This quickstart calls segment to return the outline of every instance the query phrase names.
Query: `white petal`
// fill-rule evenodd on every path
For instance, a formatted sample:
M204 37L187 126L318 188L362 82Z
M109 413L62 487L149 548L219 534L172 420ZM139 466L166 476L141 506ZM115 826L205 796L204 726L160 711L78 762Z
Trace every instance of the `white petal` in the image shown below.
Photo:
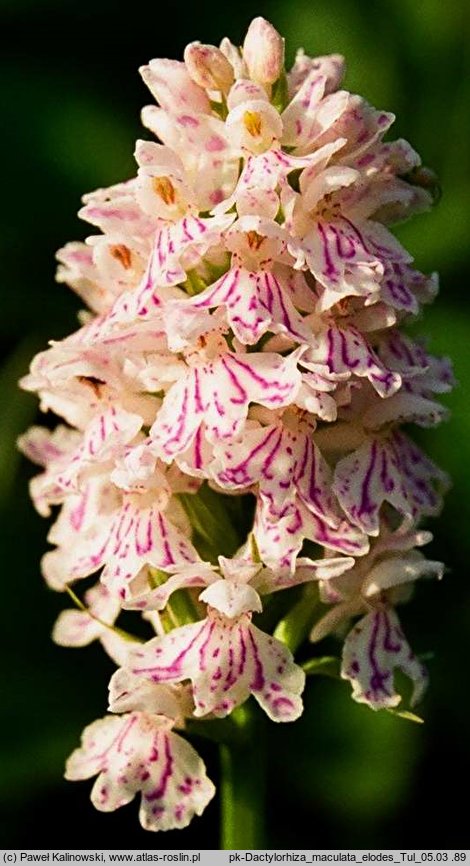
M119 717L109 716L92 723L83 733L82 746L71 755L67 763L65 778L70 780L85 779L99 773L90 798L99 811L112 811L130 802L138 792L142 794L139 818L145 830L163 830L186 827L195 814L200 815L214 794L215 788L206 776L204 764L192 747L180 737L168 730L168 722L162 722L163 717L136 712Z
M244 584L240 584L233 581L222 579L213 583L199 596L200 600L211 606L230 619L238 618L241 614L251 612L260 612L262 608L261 600L258 594L251 586Z
M300 698L305 678L301 669L294 664L291 653L282 643L252 627L249 614L244 614L237 619L229 619L212 609L207 619L199 623L175 629L163 638L155 638L141 649L136 650L131 668L133 674L138 678L146 677L158 683L180 682L188 679L192 681L196 717L212 713L223 718L252 694L275 721L292 721L300 715L302 708Z
M367 703L372 709L393 708L400 703L401 697L395 691L393 679L395 669L400 669L413 683L412 705L421 698L427 683L427 675L424 667L412 652L401 629L398 618L393 610L373 611L357 623L349 634L344 644L341 676L351 681L353 688L353 699L361 703Z

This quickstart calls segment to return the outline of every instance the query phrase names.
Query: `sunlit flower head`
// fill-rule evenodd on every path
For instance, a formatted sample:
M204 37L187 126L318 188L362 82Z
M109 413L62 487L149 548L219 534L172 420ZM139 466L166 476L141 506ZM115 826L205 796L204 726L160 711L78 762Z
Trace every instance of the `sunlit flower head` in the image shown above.
M44 517L59 505L41 568L50 588L70 594L78 608L63 610L52 633L57 644L76 648L98 641L118 667L110 682L110 715L91 724L67 763L67 779L94 778L92 801L99 810L112 811L140 795L140 822L148 830L182 828L203 811L215 793L203 763L187 740L195 726L226 717L253 698L272 721L289 724L301 716L306 674L293 654L309 633L313 644L332 633L344 638L340 671L355 699L377 710L397 708L401 698L393 677L398 669L413 682L412 702L420 699L428 679L422 661L409 647L394 608L409 599L417 578L443 575L443 564L425 558L419 549L431 536L420 528L422 520L439 513L448 478L413 441L410 424L431 428L446 416L438 398L453 386L451 365L403 330L436 295L436 277L423 275L391 230L392 224L432 205L432 194L415 180L420 158L407 142L388 138L394 117L341 88L344 64L338 55L311 58L300 51L291 70L285 71L283 38L260 16L251 23L240 49L224 38L219 47L192 41L182 60L154 59L139 70L153 100L142 112L147 138L137 141L135 177L85 196L79 216L94 228L85 241L66 244L58 253L58 280L68 284L87 306L77 331L36 356L21 386L38 394L42 408L62 418L55 431L35 426L20 439L20 447L43 471L30 482L34 505ZM122 629L121 612L143 621L134 635Z

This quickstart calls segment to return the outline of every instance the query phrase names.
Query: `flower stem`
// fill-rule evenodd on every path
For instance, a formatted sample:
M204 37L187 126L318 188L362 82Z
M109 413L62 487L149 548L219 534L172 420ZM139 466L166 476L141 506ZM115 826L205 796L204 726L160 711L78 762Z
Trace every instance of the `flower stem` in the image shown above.
M234 741L222 744L220 748L221 770L221 850L260 849L266 847L265 834L266 762L264 720L245 706L234 712L243 735Z

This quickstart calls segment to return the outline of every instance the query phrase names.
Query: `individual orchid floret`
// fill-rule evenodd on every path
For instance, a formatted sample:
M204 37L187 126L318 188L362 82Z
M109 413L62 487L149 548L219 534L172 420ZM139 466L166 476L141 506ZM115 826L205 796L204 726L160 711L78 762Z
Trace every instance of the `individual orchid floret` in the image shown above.
M324 602L333 606L315 625L311 634L311 639L316 642L338 628L342 623L368 610L368 606L377 604L381 607L386 599L391 606L407 600L411 586L414 581L426 576L443 577L443 563L427 560L418 548L432 541L432 536L429 532L404 529L392 532L386 526L382 526L382 537L374 542L368 555L356 561L354 566L344 578L340 575L322 585L320 594Z
M186 48L184 54L185 63L191 78L201 87L209 91L218 91L223 94L227 94L234 81L234 68L220 49L210 45L204 45L199 42L192 42Z
M232 267L221 278L191 299L175 300L167 305L164 315L172 346L176 348L183 348L190 341L184 337L186 331L193 338L207 327L209 321L204 314L205 310L225 308L228 322L236 338L244 345L255 345L267 331L285 334L299 344L308 344L312 337L310 328L296 309L291 299L289 287L284 285L284 273L277 268L277 263L289 262L290 258L286 251L287 237L281 227L272 220L246 214L230 227L226 234L226 244L232 255ZM176 341L181 334L180 343Z
M250 99L238 103L238 99L231 98L229 94L229 105L236 103L229 113L226 122L227 131L233 148L243 156L262 154L270 149L282 136L282 121L279 114L266 98ZM240 87L235 85L240 92Z
M428 680L426 668L412 652L402 631L397 615L393 610L383 609L371 611L353 627L344 643L341 676L350 681L353 687L352 698L358 702L367 704L375 710L396 707L401 701L401 696L395 692L394 681L395 670L401 670L413 683L413 690L409 705L414 706L421 698L425 690Z
M246 355L230 352L225 341L213 336L199 340L199 345L187 360L190 364L187 374L176 383L168 392L150 434L159 455L164 460L169 461L189 447L203 424L209 439L218 440L234 438L242 431L251 401L268 408L276 408L290 403L300 384L300 374L296 365L300 354L296 351L286 358L273 353L251 353Z
M220 717L226 716L252 694L274 721L294 721L303 710L300 698L306 678L287 648L252 624L252 614L262 610L261 598L255 587L257 578L265 590L281 589L274 576L267 577L261 563L239 559L232 561L220 558L221 576L217 576L211 567L203 563L194 565L169 577L168 581L154 591L137 598L127 606L140 608L150 606L161 608L166 604L170 594L183 587L207 586L198 598L207 605L207 618L196 624L183 626L160 638L155 638L132 654L126 667L131 677L148 679L156 683L178 683L188 679L192 682L196 718L211 713ZM309 563L295 580L286 576L285 586L313 579L317 567L321 575L350 567L350 561L340 559L335 563Z
M255 599L250 592L245 592L247 608L232 619L211 606L207 618L198 624L181 626L162 638L156 638L133 654L128 664L133 676L150 678L159 683L175 683L190 679L193 685L196 717L202 717L210 713L222 718L229 714L252 694L273 721L295 721L302 713L301 695L305 682L304 672L294 663L291 652L279 641L259 629L250 622ZM212 591L206 598L208 604L215 601L221 607L225 602ZM238 610L243 605L239 599Z
M367 437L361 447L339 461L335 470L334 490L344 511L352 521L370 535L379 535L380 512L384 502L388 503L405 519L417 520L423 516L439 514L442 504L442 493L448 485L448 477L402 432L393 432L386 435Z
M284 67L284 40L271 24L262 17L258 17L251 22L243 44L243 57L247 66L249 77L254 81L263 85L272 85L280 76Z
M382 537L375 542L369 555L359 561L348 573L348 578L340 576L324 583L321 590L322 600L333 606L314 626L310 639L317 641L360 614L366 614L351 630L344 643L342 659L341 676L353 684L353 698L376 709L396 707L402 699L394 687L394 669L400 669L414 684L411 706L420 699L427 683L427 670L409 648L393 606L409 599L412 583L420 578L432 576L441 579L445 568L441 562L426 560L418 549L433 539L430 533L422 531L416 532L404 530L393 532L382 526Z
M129 651L139 642L133 640L119 629L114 627L114 623L120 611L120 602L119 597L113 595L100 583L85 593L84 600L86 606L82 610L72 609L62 611L54 625L52 636L53 641L62 647L83 647L98 639L107 653L117 665L121 665L126 663Z
M169 221L176 221L186 214L190 209L194 209L193 193L186 177L186 173L182 162L171 149L152 142L139 140L136 144L135 158L139 166L138 174L139 182L136 193L136 197L143 210L148 213Z
M141 792L139 819L144 829L155 831L182 828L188 825L194 815L201 815L215 792L214 785L207 777L203 763L193 748L181 737L171 730L173 721L163 715L154 715L144 712L133 712L122 716L107 716L91 724L83 731L82 746L71 755L67 762L65 776L72 781L86 779L98 774L91 795L92 804L100 811L113 811L128 803Z
M42 565L47 580L54 588L63 589L66 584L94 573L103 567L100 578L104 585L122 598L126 595L128 585L145 566L164 568L177 562L184 563L192 558L194 550L188 536L173 523L157 505L143 501L132 495L126 498L111 511L105 513L99 527L91 525L88 533L84 531L75 536L55 533L48 538L59 545L56 549L45 555Z

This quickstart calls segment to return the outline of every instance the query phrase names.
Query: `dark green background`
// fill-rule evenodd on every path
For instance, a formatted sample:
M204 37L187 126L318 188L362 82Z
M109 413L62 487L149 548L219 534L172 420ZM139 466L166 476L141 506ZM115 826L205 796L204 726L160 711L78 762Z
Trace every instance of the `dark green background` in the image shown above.
M67 288L54 284L54 251L66 241L90 232L75 217L81 193L132 175L134 138L145 133L139 127L139 107L150 101L136 68L154 56L179 57L186 42L196 39L216 43L225 33L240 43L249 20L259 13L270 18L286 37L290 54L300 44L310 53L344 52L348 59L348 87L398 115L396 134L406 136L441 177L444 195L438 209L399 229L423 270L440 270L443 290L434 308L427 311L422 328L432 336L432 348L453 355L460 387L449 400L453 421L423 437L431 453L453 474L454 483L443 518L435 524L434 556L446 560L450 570L441 584L422 583L402 619L417 652L433 652L431 689L421 709L427 724L419 726L352 704L347 685L317 677L307 695L307 712L296 726L269 727L270 843L272 847L470 847L468 808L469 750L468 746L470 597L470 413L467 402L470 367L466 205L470 191L468 18L463 0L301 0L257 3L167 3L163 20L160 3L117 3L106 0L1 0L1 18L1 251L2 301L0 321L3 367L0 373L0 485L2 542L2 699L0 751L1 847L217 847L218 804L213 803L187 831L156 836L144 833L137 825L135 804L109 816L96 813L88 802L88 785L61 782L63 759L77 743L82 726L105 712L107 680L112 666L95 646L79 652L55 647L49 640L50 628L65 599L44 588L37 563L45 547L46 523L33 513L25 486L33 470L15 454L14 437L37 417L35 400L17 393L15 382L35 350L74 329L78 304ZM217 775L217 757L211 747L201 746L214 779Z

